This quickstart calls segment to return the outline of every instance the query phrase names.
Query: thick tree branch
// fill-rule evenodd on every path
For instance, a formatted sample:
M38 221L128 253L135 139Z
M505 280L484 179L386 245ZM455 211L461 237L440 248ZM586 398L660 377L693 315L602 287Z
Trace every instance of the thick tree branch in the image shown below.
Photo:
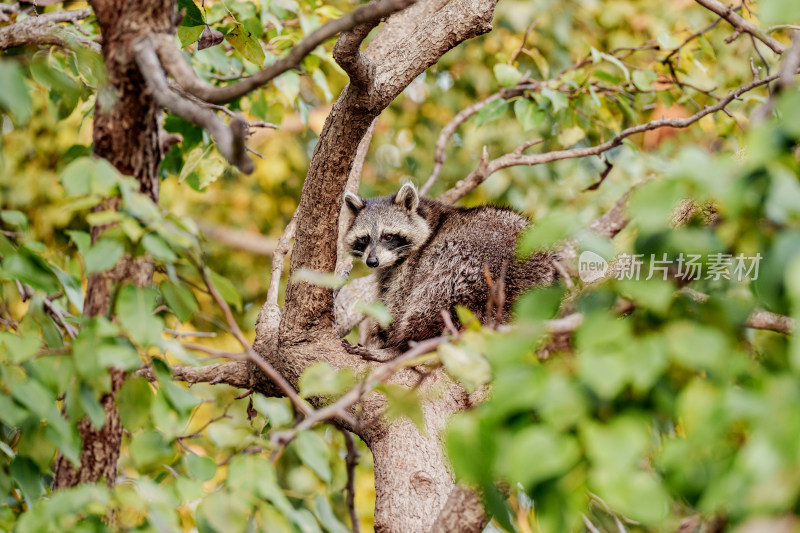
M178 50L174 47L174 43L159 42L158 51L168 71L183 88L207 102L219 104L229 102L244 95L265 84L279 75L289 70L298 68L302 60L318 46L335 35L350 30L363 23L376 23L385 17L408 6L415 0L374 0L369 4L359 8L340 18L329 22L314 31L294 47L286 57L280 59L268 67L249 77L223 87L216 87L200 79L185 61Z
M485 165L481 165L469 175L439 197L440 201L447 203L454 203L471 191L497 170L513 166L525 165L530 166L542 164L565 159L577 158L601 154L620 145L625 138L639 133L664 127L679 128L687 127L708 115L722 110L741 95L758 87L766 85L779 78L780 74L775 74L767 77L756 79L730 92L712 106L708 106L688 118L670 118L660 119L637 125L623 130L608 141L591 147L557 150L540 154L525 155L519 149L491 161Z
M435 350L442 343L448 341L450 337L435 337L418 343L412 348L384 364L377 366L374 371L356 387L351 389L334 402L326 406L316 410L291 429L273 434L272 440L279 445L285 445L289 442L301 431L311 428L319 422L346 416L354 405L359 402L366 393L371 391L377 385L388 380L401 368L407 363L415 358ZM358 433L358 423L353 429Z
M350 31L342 33L336 41L333 51L333 56L335 60L345 71L348 75L352 84L367 87L373 82L375 75L375 65L361 53L360 46L363 41L379 21L375 20L357 25Z
M723 4L717 0L694 0L698 3L727 21L734 27L736 32L731 40L743 32L748 33L765 44L775 53L781 55L787 48L787 47L767 34L764 30L747 21L740 16L729 6Z
M58 25L67 22L75 24L78 20L87 18L92 15L92 9L86 9L67 11L58 11L31 16L20 21L0 29L0 50L29 44L48 45L53 45L71 49L81 46L86 46L98 52L100 51L100 45L96 42L88 40Z
M174 93L170 90L160 62L153 43L148 35L134 43L133 48L138 66L154 99L158 104L171 112L204 128L212 135L220 152L230 163L246 173L252 172L254 168L252 160L246 155L245 140L250 128L244 120L235 118L229 127L212 111Z

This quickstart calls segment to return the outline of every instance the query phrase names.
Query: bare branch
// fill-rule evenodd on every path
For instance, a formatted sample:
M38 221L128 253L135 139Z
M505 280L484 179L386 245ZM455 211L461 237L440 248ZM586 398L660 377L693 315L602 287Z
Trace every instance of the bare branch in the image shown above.
M378 119L376 117L360 141L356 151L356 154L345 185L345 193L350 192L357 193L358 191L364 164ZM344 236L351 220L349 210L343 202L339 215L337 249L337 257L335 270L336 274L344 278L348 278L352 268L353 260L344 250Z
M237 324L229 306L219 293L210 279L206 268L201 268L200 270L209 292L219 307L222 309L229 327L234 336L246 352L248 359L253 363L268 377L273 381L292 402L296 409L309 418L311 414L315 412L297 393L295 389L288 382L272 365L255 352Z
M763 310L755 310L749 317L745 325L750 328L768 330L786 334L792 333L795 329L795 323L792 318Z
M347 475L346 492L346 500L351 520L353 533L360 533L361 529L358 514L355 507L354 496L355 498L355 488L354 484L355 478L355 470L360 454L357 449L352 435L348 430L340 429L344 437L347 451L346 462Z
M214 225L199 219L194 220L205 236L231 247L256 254L269 256L275 252L278 242L274 237L270 237L254 232L231 227Z
M223 87L216 87L200 79L186 62L172 42L159 41L158 52L168 71L180 85L196 96L208 102L218 104L229 102L248 93L287 71L298 67L303 59L318 46L335 35L350 30L363 23L376 23L383 18L410 5L415 0L374 0L369 4L359 8L340 18L329 22L314 31L294 47L288 55L250 77Z
M784 57L780 72L779 85L780 88L784 89L790 86L793 82L796 73L800 67L800 28L799 28L793 32L792 46L789 51Z
M770 36L762 29L744 19L740 16L729 6L723 4L717 0L694 0L699 4L720 16L734 27L735 31L733 38L743 32L748 33L765 44L775 53L780 55L788 48L775 39Z
M450 337L435 337L418 343L411 349L384 364L379 365L361 384L351 389L333 403L314 411L312 415L305 418L293 428L285 431L273 433L272 439L276 444L284 446L293 440L298 432L309 429L319 422L347 415L350 408L360 401L363 395L379 384L387 380L408 361L432 351L444 342L448 341Z
M53 45L71 49L81 46L85 46L99 52L101 47L98 43L79 36L58 25L65 22L74 24L79 20L84 19L92 15L92 9L86 9L67 11L57 11L30 17L0 29L0 50L28 44Z
M419 193L424 196L429 192L437 180L446 159L445 149L449 140L461 124L477 113L484 107L490 103L500 98L501 94L498 92L462 110L442 129L435 145L434 166L430 176L420 189Z
M247 174L254 170L253 161L246 155L245 139L249 131L247 123L243 119L235 118L229 127L212 111L178 95L170 90L160 62L153 43L150 36L146 36L136 42L133 47L138 67L155 101L161 106L173 113L206 129L213 137L221 154L231 163Z
M688 118L666 118L652 121L634 126L623 130L608 141L592 147L557 150L541 154L523 155L515 151L493 160L486 165L482 164L473 172L439 197L440 201L453 204L483 182L487 177L498 170L512 166L525 165L532 166L565 159L577 158L601 154L620 145L625 138L639 133L664 127L679 128L685 128L708 115L722 110L734 100L749 91L778 79L779 73L767 77L756 79L743 86L732 91L722 98L714 106L708 106Z

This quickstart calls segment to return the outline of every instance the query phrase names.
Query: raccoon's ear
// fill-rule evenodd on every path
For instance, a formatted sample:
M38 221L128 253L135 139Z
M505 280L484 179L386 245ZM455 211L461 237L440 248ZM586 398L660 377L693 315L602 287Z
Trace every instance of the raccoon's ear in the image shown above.
M410 211L416 211L419 205L419 196L416 187L411 183L406 183L401 188L396 195L394 199L394 203Z
M351 192L346 192L344 198L345 203L353 214L357 214L360 210L364 208L365 204L363 198Z

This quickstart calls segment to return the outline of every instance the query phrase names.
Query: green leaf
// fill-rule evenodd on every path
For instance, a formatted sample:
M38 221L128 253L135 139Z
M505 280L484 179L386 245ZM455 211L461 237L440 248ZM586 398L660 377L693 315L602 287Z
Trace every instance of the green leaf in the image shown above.
M558 136L558 141L561 146L565 148L572 146L582 140L586 137L586 132L579 126L575 126L561 131Z
M159 286L162 296L169 307L182 323L188 320L190 320L199 307L193 292L187 286L170 282L171 281L164 281Z
M177 28L177 35L182 49L198 41L205 27L204 25L186 26L182 25Z
M83 256L87 274L91 274L104 271L114 266L121 258L124 252L124 247L119 241L108 238L104 238L97 241Z
M213 478L217 470L217 465L211 458L202 456L192 453L188 453L182 458L189 472L197 481L204 482Z
M139 288L132 285L126 285L120 290L116 300L115 310L118 319L123 328L128 332L132 339L145 346L159 343L164 326L163 320L153 314L156 306L157 294L156 290L152 288Z
M233 306L237 311L241 311L242 307L242 300L241 296L231 281L216 273L207 268L207 270L210 279L213 285L217 290L224 301Z
M507 64L496 64L493 69L495 77L501 85L507 88L515 86L522 78L522 73L519 72L517 68Z
M180 184L189 177L196 169L207 153L211 150L210 146L205 148L198 146L190 151L186 157L186 158L178 178Z
M55 267L51 267L63 288L68 301L82 314L83 309L83 293L80 280Z
M466 346L457 346L448 343L440 345L438 351L439 355L449 374L459 381L468 392L472 392L481 386L489 382L491 378L491 369L486 359L480 354Z
M206 157L201 165L196 170L198 178L198 188L203 189L221 177L227 167L227 164L221 154L214 152Z
M667 32L663 32L657 36L657 42L662 50L671 50L677 48L680 44L681 41L675 36L670 34Z
M316 396L335 396L348 389L354 382L354 376L352 370L348 368L337 370L325 361L320 361L307 367L303 372L298 382L300 395L305 398Z
M334 289L342 287L346 283L346 279L332 272L321 272L309 269L303 268L295 272L292 278L292 282L306 282L317 286Z
M475 315L475 314L466 307L462 305L456 305L455 308L456 315L462 326L472 331L480 331L481 327L481 322Z
M479 127L484 124L500 118L504 115L508 107L509 103L508 101L501 99L496 99L484 106L477 114L475 119L476 127Z
M10 225L15 226L19 228L24 231L28 229L28 221L26 215L20 211L14 210L2 210L0 213L0 219Z
M205 25L205 20L202 13L195 3L191 0L178 0L178 12L185 10L185 15L181 23L181 26L188 27L201 26Z
M80 404L95 430L98 430L104 426L105 422L105 412L103 407L97 399L94 391L87 383L83 382L80 384L79 395Z
M797 24L800 19L800 5L793 0L764 0L760 5L760 12L762 8L764 13L760 16L765 24Z
M730 346L727 338L719 329L687 321L671 323L665 333L670 349L670 353L674 360L685 367L721 371L729 363L730 353Z
M164 439L160 432L152 431L147 431L133 437L130 446L130 452L134 463L139 470L148 467L159 466L170 461L174 454L174 450Z
M505 446L497 454L497 468L503 477L512 481L519 481L526 487L530 487L544 480L557 476L566 474L576 463L580 456L580 449L574 437L560 434L551 428L544 426L534 426L523 429L512 435Z
M298 96L300 88L299 83L300 82L298 73L294 71L287 71L276 78L274 82L276 87L286 96L288 102L293 103Z
M12 477L24 494L28 501L33 501L44 495L45 491L42 482L41 474L36 464L30 458L17 455L12 461L9 467L9 471Z
M329 533L350 533L350 530L345 527L337 518L327 498L320 494L315 494L315 505L317 516L319 521Z
M259 394L252 395L254 406L258 412L264 415L273 428L286 426L292 423L293 417L292 411L287 405L285 399L267 398Z
M331 483L332 475L329 462L329 453L328 448L324 440L315 432L311 430L306 430L298 433L296 438L293 442L294 447L302 462L313 471L326 483Z
M0 278L16 280L28 285L37 290L40 290L48 294L52 294L59 291L60 285L57 278L50 267L44 259L25 248L20 248L16 254L6 257L0 265Z
M150 407L152 403L154 395L150 384L143 377L131 377L125 381L116 396L116 402L121 421L124 427L130 431L135 431L149 426L151 422L150 417Z
M651 89L652 83L656 81L658 77L656 73L652 71L637 70L632 73L632 80L634 84L639 90L643 91L647 91Z
M514 101L514 110L517 120L524 131L535 129L543 122L545 115L543 111L539 109L535 103L528 99L524 98Z
M568 106L568 99L567 95L559 91L554 90L549 88L543 88L540 94L544 97L548 99L551 103L553 107L553 112L557 113Z
M534 252L550 248L560 241L573 235L581 226L580 221L572 214L566 211L557 210L552 212L528 226L519 238L517 250L520 256L526 257Z
M426 434L424 423L424 418L419 398L416 392L397 385L389 384L382 384L376 389L385 395L388 405L384 415L391 421L395 420L401 417L405 417L415 424L417 428L423 435Z
M9 361L18 364L23 362L35 356L41 344L41 340L37 334L29 334L20 336L9 332L0 332L0 346L5 345Z
M259 67L263 67L265 60L265 55L260 43L242 24L238 24L227 34L226 39L241 55Z
M175 262L178 258L177 256L166 242L157 233L147 233L142 239L142 244L146 250L150 252L156 259L170 263Z
M356 310L373 319L382 327L385 328L393 321L393 317L386 307L382 302L378 301L367 303L359 301L355 307Z
M204 533L219 532L247 531L249 521L253 512L251 504L237 493L219 491L211 494L203 499L197 509L198 518L205 519L210 527L199 530Z
M0 60L0 80L3 80L3 88L0 92L0 106L8 112L15 124L20 125L27 123L31 115L31 101L22 68L13 61L5 60Z

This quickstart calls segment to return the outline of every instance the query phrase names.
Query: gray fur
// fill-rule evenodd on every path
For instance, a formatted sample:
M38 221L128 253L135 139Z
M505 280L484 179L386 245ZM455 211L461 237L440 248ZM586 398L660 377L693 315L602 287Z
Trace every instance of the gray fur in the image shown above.
M371 199L347 200L354 217L344 239L346 250L376 269L380 298L394 317L393 323L384 330L374 325L368 336L368 347L406 349L410 340L419 341L441 334L445 326L440 313L442 309L452 314L456 305L464 305L483 321L488 320L485 314L490 291L485 274L487 267L492 280L501 279L505 268L505 304L501 318L507 320L511 302L528 287L553 283L557 276L552 260L553 253L540 253L523 262L516 260L514 255L517 238L529 221L517 212L492 206L469 208L455 207L420 197L412 184L405 184L396 195ZM399 240L385 238L386 234L399 236Z

